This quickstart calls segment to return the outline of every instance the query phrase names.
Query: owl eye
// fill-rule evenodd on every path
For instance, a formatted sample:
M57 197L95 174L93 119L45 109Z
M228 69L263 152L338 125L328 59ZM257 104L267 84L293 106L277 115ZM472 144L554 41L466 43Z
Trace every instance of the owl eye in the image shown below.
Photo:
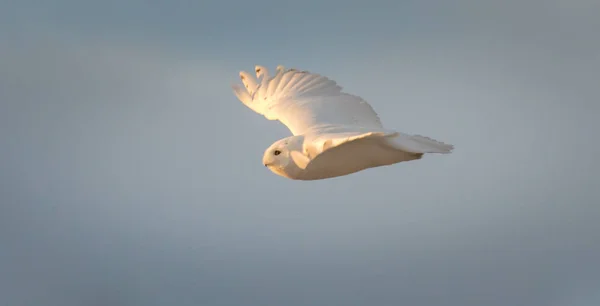
M276 157L277 155L281 154L281 151L277 150L276 150L273 152Z

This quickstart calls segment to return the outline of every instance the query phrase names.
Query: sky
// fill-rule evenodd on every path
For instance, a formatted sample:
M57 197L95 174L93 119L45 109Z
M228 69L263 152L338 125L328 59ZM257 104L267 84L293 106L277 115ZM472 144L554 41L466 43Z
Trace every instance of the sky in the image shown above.
M600 304L600 213L598 120L600 93L600 3L592 0L424 1L212 1L41 1L27 0L0 2L0 305L145 305L428 305L469 305L588 306ZM274 69L280 64L329 76L348 92L361 96L376 109L386 128L430 137L456 146L451 155L428 155L417 161L370 169L339 178L307 182L285 179L270 172L260 162L267 146L290 133L280 122L267 120L243 105L231 91L240 70L252 71L256 64Z

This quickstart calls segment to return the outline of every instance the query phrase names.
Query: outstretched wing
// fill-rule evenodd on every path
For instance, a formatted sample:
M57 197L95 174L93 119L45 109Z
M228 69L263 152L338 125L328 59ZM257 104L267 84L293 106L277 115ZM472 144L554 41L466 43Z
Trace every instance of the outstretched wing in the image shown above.
M380 119L371 106L360 97L342 92L342 88L334 81L318 74L292 69L288 69L278 66L275 76L270 77L267 68L260 66L256 66L256 79L247 72L240 72L240 76L245 88L238 85L232 85L235 94L246 106L270 120L278 120L288 128L294 136L311 132L335 132L345 130L361 130L370 131L383 129Z

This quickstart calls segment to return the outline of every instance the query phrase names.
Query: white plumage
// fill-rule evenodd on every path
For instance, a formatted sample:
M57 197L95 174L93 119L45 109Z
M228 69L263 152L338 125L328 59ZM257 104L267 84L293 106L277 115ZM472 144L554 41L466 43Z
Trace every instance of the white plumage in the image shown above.
M378 116L371 106L360 97L342 92L342 88L334 81L317 74L278 66L275 75L271 77L266 67L255 66L256 79L249 73L243 71L239 73L244 87L233 85L233 90L239 100L254 111L265 116L268 120L278 120L290 130L293 136L282 139L271 145L263 154L263 164L275 173L291 179L310 180L330 178L349 174L370 168L420 159L424 153L451 153L453 146L422 136L405 134L384 128Z

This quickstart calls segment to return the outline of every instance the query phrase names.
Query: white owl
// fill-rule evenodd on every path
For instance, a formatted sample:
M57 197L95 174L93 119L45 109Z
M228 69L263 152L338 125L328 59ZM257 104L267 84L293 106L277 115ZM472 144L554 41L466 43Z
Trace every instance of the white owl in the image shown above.
M255 66L256 78L244 71L239 73L245 88L238 85L232 85L235 94L247 107L271 120L280 120L294 135L275 142L264 152L263 164L276 174L290 179L301 180L318 180L351 174L365 169L393 164L401 162L421 159L424 153L451 153L453 146L422 136L405 134L384 128L378 116L370 105L360 97L342 92L340 87L336 82L318 74L278 66L275 76L270 77L268 70L262 66Z

